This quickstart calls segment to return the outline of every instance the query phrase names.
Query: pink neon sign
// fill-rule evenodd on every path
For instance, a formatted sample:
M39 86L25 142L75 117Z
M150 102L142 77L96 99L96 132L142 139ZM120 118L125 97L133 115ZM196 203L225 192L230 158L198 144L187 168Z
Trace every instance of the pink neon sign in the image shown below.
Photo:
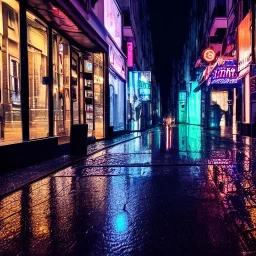
M132 42L127 42L127 66L129 67L133 67L133 44Z

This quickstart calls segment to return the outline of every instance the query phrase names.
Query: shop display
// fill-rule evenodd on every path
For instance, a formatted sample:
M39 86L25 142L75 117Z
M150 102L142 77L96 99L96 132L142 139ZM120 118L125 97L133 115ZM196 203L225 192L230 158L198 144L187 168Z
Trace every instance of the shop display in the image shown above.
M104 136L104 126L103 115L104 101L103 92L104 94L103 87L103 55L101 54L94 54L94 77L93 75L94 81L94 97L95 117L95 137L98 138L103 138Z
M88 125L88 136L92 136L93 134L93 122L94 114L93 103L94 105L93 98L93 91L92 68L92 56L88 54L84 66L85 68L83 76L84 76L85 96L85 109L86 115L85 113L86 122Z

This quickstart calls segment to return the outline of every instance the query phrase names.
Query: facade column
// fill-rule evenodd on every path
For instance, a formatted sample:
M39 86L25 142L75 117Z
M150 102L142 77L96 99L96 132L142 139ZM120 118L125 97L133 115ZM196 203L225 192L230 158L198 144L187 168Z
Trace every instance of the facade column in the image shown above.
M27 39L27 19L26 14L27 4L27 0L23 0L20 4L20 25L19 29L20 37L20 67L21 97L21 106L22 128L22 135L23 141L29 140L29 85L28 64L28 60Z
M108 63L109 59L109 54L108 52L103 54L104 58L104 96L105 94L104 101L104 105L105 112L104 110L105 127L104 129L105 137L109 137L110 134L107 133L109 133L109 129L108 128L110 125L110 99L109 82L109 67Z
M54 128L53 117L54 119L53 110L53 37L52 28L49 24L48 31L48 73L48 105L49 109L48 113L49 123L49 137L53 137L54 135Z

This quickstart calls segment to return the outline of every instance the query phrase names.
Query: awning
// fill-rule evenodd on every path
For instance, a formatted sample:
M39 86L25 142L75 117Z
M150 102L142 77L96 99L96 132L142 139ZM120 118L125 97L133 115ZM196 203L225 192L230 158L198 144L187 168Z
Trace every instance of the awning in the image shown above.
M29 5L49 22L51 22L53 29L60 30L64 35L77 43L87 50L95 52L100 51L108 52L108 46L106 42L101 38L97 34L90 26L84 17L73 7L66 0L64 4L57 1L31 0L28 0ZM68 11L69 16L66 15ZM62 8L59 8L61 4ZM67 10L64 9L65 6Z

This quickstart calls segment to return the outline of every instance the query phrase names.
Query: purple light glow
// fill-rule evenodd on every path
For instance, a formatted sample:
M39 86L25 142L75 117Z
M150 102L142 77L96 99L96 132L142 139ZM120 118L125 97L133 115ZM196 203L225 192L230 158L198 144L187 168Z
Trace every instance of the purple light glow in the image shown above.
M217 84L236 84L238 81L238 71L236 63L233 59L232 61L226 61L220 65L217 65L212 72L207 82L208 85Z
M129 67L133 67L133 43L131 42L127 42L127 66Z

